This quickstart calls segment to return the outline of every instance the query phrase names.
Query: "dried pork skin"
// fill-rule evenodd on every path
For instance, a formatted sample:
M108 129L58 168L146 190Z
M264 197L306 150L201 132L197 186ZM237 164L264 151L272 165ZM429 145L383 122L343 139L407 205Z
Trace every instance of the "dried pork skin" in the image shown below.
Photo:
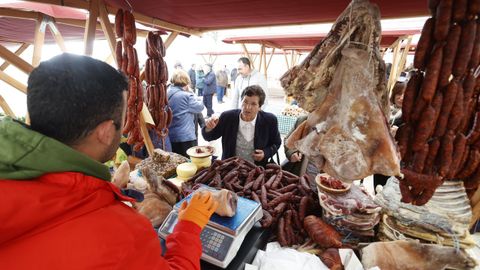
M321 106L309 115L307 125L314 127L314 131L310 132L305 138L294 142L295 147L309 157L322 163L317 165L330 175L347 182L360 179L376 173L386 175L400 175L400 168L399 164L400 158L387 124L385 117L373 92L373 66L369 61L369 51L350 47L342 50L342 57L330 86L329 92Z
M381 269L389 269L393 270L397 269L408 270L420 269L425 270L458 269L470 269L475 266L475 262L463 251L459 251L454 248L437 245L427 244L422 244L416 241L411 241L400 240L388 242L376 242L369 245L361 250L362 254L362 263L364 268L367 269L377 266Z

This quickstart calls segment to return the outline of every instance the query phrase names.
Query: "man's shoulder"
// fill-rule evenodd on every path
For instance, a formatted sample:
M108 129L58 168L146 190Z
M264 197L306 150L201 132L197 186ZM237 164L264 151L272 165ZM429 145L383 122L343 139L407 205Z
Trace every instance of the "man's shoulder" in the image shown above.
M230 110L225 111L220 115L223 116L225 118L233 118L237 117L237 119L239 115L241 110L239 109L232 109Z
M263 119L265 120L263 121L270 122L277 121L277 117L272 113L263 111L259 111L258 114L262 120Z

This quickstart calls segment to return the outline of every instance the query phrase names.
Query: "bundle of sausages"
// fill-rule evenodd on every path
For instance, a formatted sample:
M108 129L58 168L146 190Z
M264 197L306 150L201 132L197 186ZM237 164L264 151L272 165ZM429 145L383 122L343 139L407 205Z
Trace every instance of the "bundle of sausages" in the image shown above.
M134 146L135 151L139 150L144 146L143 138L140 131L140 125L139 118L143 105L143 87L139 78L140 76L138 60L138 56L136 50L133 46L136 42L136 31L135 20L131 11L119 9L116 14L115 21L115 30L117 38L122 39L116 42L116 58L118 66L128 77L129 82L128 87L127 112L125 125L123 129L123 133L128 135L127 143Z
M168 134L168 127L172 120L172 111L168 104L166 85L168 78L168 69L163 57L165 57L166 50L159 31L149 32L146 41L146 51L149 58L146 60L145 67L145 79L147 83L146 96L146 103L155 123L155 129L164 142L165 139Z
M191 179L191 183L200 184L205 184L219 189L224 188L235 192L237 195L257 201L262 205L263 211L263 217L260 224L265 228L272 227L277 233L277 239L282 246L290 246L298 244L303 244L308 236L303 227L304 218L310 213L315 212L320 213L319 204L308 183L308 176L306 175L299 177L281 169L280 165L274 164L268 164L265 169L262 167L258 167L250 162L237 157L233 157L225 160L217 160L209 167L199 172Z
M480 105L478 101L480 82L477 78L480 59L480 27L477 19L480 12L480 0L429 0L429 7L433 15L425 22L414 58L414 66L417 70L408 83L405 93L402 110L404 123L397 133L397 139L402 158L402 172L404 177L400 184L403 202L423 205L431 198L436 188L446 179L454 179L463 180L468 193L472 194L478 187L480 179Z

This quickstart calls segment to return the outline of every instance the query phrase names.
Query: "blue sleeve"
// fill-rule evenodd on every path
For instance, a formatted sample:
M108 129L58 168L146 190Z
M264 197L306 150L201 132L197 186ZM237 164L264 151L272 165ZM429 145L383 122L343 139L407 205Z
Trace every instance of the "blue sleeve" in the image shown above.
M214 76L213 72L211 72L206 75L208 76L205 76L204 83L208 85L212 84L215 80L215 74Z
M188 111L191 113L200 113L203 111L204 107L203 103L199 101L196 100L194 95L189 95L188 98Z

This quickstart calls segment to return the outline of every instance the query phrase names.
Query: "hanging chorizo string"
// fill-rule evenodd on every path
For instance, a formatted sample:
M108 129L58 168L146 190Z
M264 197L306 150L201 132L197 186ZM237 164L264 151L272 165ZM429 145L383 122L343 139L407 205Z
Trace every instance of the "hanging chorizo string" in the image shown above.
M146 94L146 102L149 110L155 123L155 129L162 140L164 149L165 149L165 140L168 135L168 128L172 120L172 110L168 105L168 101L166 89L166 85L168 78L168 69L163 57L165 57L166 50L159 31L153 31L148 33L146 43L146 51L149 58L146 60L145 67L145 79L147 83Z
M127 144L134 145L134 150L137 151L143 147L144 143L140 130L140 123L139 119L143 104L143 87L139 78L140 76L137 51L133 46L136 44L136 29L134 16L130 11L119 9L117 12L115 19L115 30L117 38L122 39L116 42L116 57L118 66L128 77L129 82L128 87L127 112L125 125L123 129L123 134L128 134Z
M414 60L415 73L411 78L406 89L402 108L404 124L399 128L396 138L401 152L404 178L400 182L403 202L423 205L431 198L436 189L446 179L462 180L469 195L474 193L480 182L480 120L480 105L478 100L480 91L480 82L478 78L480 58L480 27L477 19L480 14L480 0L428 0L432 16L425 23L417 47Z

